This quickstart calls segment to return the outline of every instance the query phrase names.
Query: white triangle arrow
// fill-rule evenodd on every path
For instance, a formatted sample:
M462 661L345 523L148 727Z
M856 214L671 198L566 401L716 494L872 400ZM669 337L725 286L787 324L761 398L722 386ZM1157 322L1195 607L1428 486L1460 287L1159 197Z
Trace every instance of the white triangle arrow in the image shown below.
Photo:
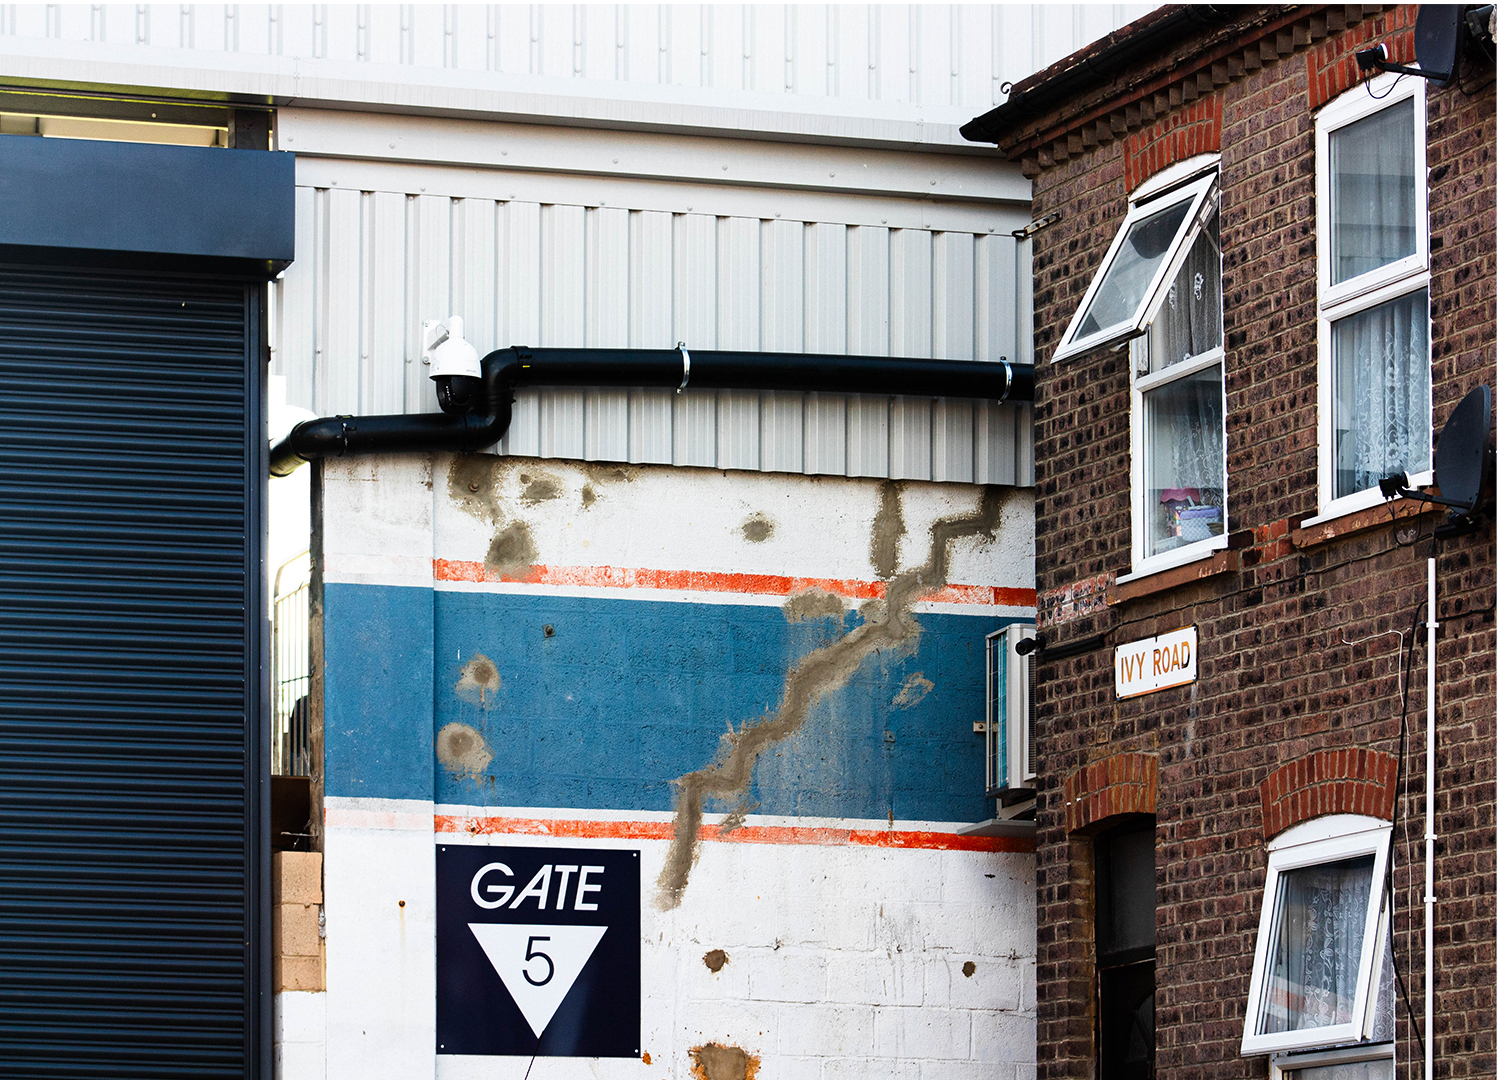
M540 924L470 923L469 927L537 1038L541 1036L608 928L604 926Z

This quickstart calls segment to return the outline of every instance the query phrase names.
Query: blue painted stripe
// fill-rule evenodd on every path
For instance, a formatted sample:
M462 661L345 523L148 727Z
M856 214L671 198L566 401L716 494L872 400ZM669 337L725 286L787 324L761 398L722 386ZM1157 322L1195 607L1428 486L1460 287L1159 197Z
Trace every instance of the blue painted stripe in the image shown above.
M327 793L405 798L418 789L444 803L496 806L670 811L674 779L711 761L727 725L756 720L777 708L788 669L856 624L858 616L790 624L778 607L400 589L332 584L327 605L328 678ZM923 631L914 647L868 658L847 685L824 696L799 732L761 757L752 794L760 813L826 817L979 820L991 815L983 793L983 738L972 729L984 716L984 636L1013 620L988 616L920 614ZM456 722L480 732L493 758L476 776L434 765L431 732ZM500 684L481 693L459 686L464 666L478 652L495 662ZM388 661L415 654L435 633L432 665ZM429 610L413 599L390 600L389 593L424 593ZM909 682L908 707L892 704Z

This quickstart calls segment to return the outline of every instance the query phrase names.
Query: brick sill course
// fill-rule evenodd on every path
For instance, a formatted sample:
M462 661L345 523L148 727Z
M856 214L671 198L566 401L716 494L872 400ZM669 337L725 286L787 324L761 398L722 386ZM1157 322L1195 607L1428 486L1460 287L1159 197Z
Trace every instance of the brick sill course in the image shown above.
M1445 509L1437 505L1406 499L1395 499L1391 519L1387 504L1371 507L1311 525L1292 528L1289 533L1290 542L1298 549L1306 549L1392 523L1393 520L1409 519L1440 512Z
M1111 607L1208 578L1238 571L1241 567L1240 551L1222 550L1214 553L1209 558L1175 567L1121 584L1108 585L1105 602Z

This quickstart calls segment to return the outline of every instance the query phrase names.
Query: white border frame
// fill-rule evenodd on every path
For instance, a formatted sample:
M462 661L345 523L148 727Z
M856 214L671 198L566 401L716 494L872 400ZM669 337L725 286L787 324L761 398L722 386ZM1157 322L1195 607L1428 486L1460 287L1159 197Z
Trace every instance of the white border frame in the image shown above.
M1367 1014L1372 998L1371 982L1382 955L1381 940L1377 937L1385 899L1392 827L1390 822L1360 815L1332 815L1305 822L1284 832L1268 844L1269 860L1240 1052L1245 1056L1311 1049L1358 1042L1365 1037ZM1268 946L1277 909L1279 878L1287 870L1335 862L1368 854L1374 857L1373 871L1351 1020L1345 1023L1286 1032L1260 1034L1255 1032L1265 985Z
M1033 762L1028 760L1028 727L1034 719L1026 714L1029 701L1030 663L1032 656L1020 656L1014 651L1019 641L1036 637L1036 625L1032 622L1016 622L986 635L987 673L985 683L986 712L985 735L985 757L986 789L1003 791L1026 788L1038 777ZM994 742L997 736L993 706L993 653L1000 641L1007 654L1003 725L1004 786L995 785L992 770ZM1016 778L1013 767L1015 762L1021 763ZM1022 723L1015 724L1016 712Z
M1216 183L1216 174L1214 170L1209 174L1187 182L1169 194L1178 196L1167 201L1163 198L1149 199L1146 186L1132 197L1129 209L1051 358L1051 363L1076 355L1119 342L1138 335L1151 320L1162 296L1163 283L1172 280L1202 225L1202 205ZM1168 207L1189 200L1187 213L1171 244L1168 256L1160 263L1131 319L1124 320L1079 339L1074 336L1133 224Z
M1130 502L1131 521L1130 572L1117 578L1118 584L1212 557L1215 552L1228 548L1227 517L1229 477L1223 460L1223 534L1146 557L1143 466L1144 454L1143 393L1217 364L1223 371L1223 446L1226 442L1225 339L1220 347L1155 373L1139 376L1134 360L1130 355ZM1219 185L1220 158L1218 154L1199 155L1159 174L1138 188L1133 199L1150 199L1156 192L1181 183L1181 177L1190 177L1190 184L1209 180ZM1172 281L1189 254L1190 248L1210 217L1197 205L1197 217L1187 242L1171 257L1172 269L1166 281ZM1167 291L1160 287L1143 323L1144 333L1156 317Z
M1334 375L1331 354L1332 324L1380 303L1430 287L1427 165L1426 160L1427 124L1425 80L1387 73L1342 93L1316 116L1316 175L1318 407L1317 428L1318 452L1318 514L1304 524L1313 524L1381 504L1384 500L1376 487L1333 498L1335 471ZM1335 131L1412 98L1415 115L1414 175L1423 182L1415 184L1415 218L1423 226L1416 235L1415 254L1333 286L1330 281L1330 200L1329 137ZM1409 476L1412 487L1424 486L1433 482L1432 468ZM1431 416L1426 434L1432 457L1433 435ZM1432 355L1432 325L1425 331Z
M1351 1064L1367 1061L1386 1059L1396 1064L1396 1046L1390 1041L1317 1052L1275 1054L1270 1060L1269 1080L1286 1080L1286 1076L1301 1069L1340 1064Z

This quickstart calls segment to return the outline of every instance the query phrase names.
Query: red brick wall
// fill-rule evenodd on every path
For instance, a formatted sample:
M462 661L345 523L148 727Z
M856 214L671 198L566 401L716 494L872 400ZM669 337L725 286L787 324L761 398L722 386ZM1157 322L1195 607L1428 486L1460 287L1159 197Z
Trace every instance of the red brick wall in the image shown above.
M1121 753L1092 762L1068 775L1063 785L1066 810L1066 827L1069 832L1083 831L1110 818L1127 814L1154 814L1157 802L1158 760L1151 754Z
M1328 814L1359 814L1389 820L1393 818L1397 786L1397 759L1391 755L1362 749L1320 750L1294 760L1270 773L1260 787L1264 838L1269 839L1297 824Z
M1145 180L1169 165L1201 154L1217 152L1221 147L1222 96L1214 94L1171 113L1162 120L1129 136L1124 145L1125 184L1130 192Z
M1194 623L1199 630L1199 682L1122 702L1115 698L1110 647L1036 666L1039 755L1038 943L1039 1080L1093 1080L1090 843L1070 832L1063 779L1117 754L1157 755L1157 1063L1160 1080L1267 1076L1267 1058L1242 1058L1239 1047L1266 867L1262 786L1275 770L1325 751L1400 752L1400 630L1405 646L1422 609L1431 517L1378 525L1338 537L1296 525L1317 512L1317 405L1314 124L1311 79L1369 41L1396 38L1408 14L1396 9L1325 36L1293 36L1294 49L1240 71L1213 92L1221 113L1229 526L1243 568L1111 605L1055 603L1045 632L1054 646L1106 632L1110 646ZM1076 583L1129 571L1129 378L1126 354L1104 350L1051 366L1048 360L1122 218L1133 182L1125 140L1115 139L1037 171L1034 216L1061 211L1061 221L1035 236L1037 586L1042 596L1069 597ZM1497 794L1493 528L1443 543L1439 552L1437 910L1437 1051L1439 1080L1497 1075L1493 970L1497 968ZM1428 99L1435 431L1464 393L1478 383L1497 384L1497 166L1490 64L1465 80L1476 95L1430 87ZM1423 643L1413 648L1400 814L1414 845L1396 841L1398 959L1422 1024L1422 903L1407 907L1409 876L1423 882ZM1407 1071L1419 1050L1401 1040L1399 1074ZM1399 1005L1401 1039L1410 1031Z
M1310 109L1316 109L1358 82L1362 78L1354 53L1379 42L1387 45L1392 62L1407 65L1415 63L1414 28L1418 10L1418 5L1401 5L1391 10L1381 19L1368 20L1342 34L1327 40L1305 55Z

